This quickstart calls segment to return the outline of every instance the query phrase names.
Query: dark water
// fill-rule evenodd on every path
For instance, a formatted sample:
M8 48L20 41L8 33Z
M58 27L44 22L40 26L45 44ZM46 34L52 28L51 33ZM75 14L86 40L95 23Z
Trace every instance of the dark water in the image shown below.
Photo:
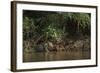
M75 60L86 59L90 59L90 52L88 51L73 51L69 52L68 50L68 52L64 51L60 51L58 52L33 52L35 53L29 52L24 52L23 57L23 62L33 62L46 61L54 61L67 60Z

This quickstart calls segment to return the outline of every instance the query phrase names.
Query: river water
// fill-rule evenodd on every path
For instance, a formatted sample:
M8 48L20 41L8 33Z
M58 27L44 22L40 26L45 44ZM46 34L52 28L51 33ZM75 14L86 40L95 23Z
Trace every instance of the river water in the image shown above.
M58 51L60 52L56 51L58 52L33 52L35 53L31 52L24 52L23 55L23 62L33 62L46 61L55 61L68 60L77 60L86 59L90 59L91 58L90 53L90 51L67 51L69 52L63 51Z

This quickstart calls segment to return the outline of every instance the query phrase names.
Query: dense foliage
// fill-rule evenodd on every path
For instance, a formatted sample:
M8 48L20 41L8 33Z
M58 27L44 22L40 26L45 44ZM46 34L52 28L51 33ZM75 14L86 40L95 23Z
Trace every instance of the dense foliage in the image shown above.
M88 36L92 35L90 33L91 19L91 15L88 13L82 13L66 12L55 12L39 11L25 11L24 9L23 14L23 37L25 42L25 40L28 41L26 40L30 41L34 41L31 43L35 45L37 44L50 41L54 41L53 42L57 41L61 40L60 41L65 39L69 36Z
M68 35L73 34L71 35L78 33L86 35L90 35L90 14L86 13L71 13L71 12L69 13L65 12L67 13L61 12L44 12L40 11L42 12L34 11L35 12L31 11L24 11L23 23L24 35L25 39L26 37L29 38L34 37L36 35L41 36L39 35L44 35L49 38L49 37L56 38L63 36L61 35L70 34Z

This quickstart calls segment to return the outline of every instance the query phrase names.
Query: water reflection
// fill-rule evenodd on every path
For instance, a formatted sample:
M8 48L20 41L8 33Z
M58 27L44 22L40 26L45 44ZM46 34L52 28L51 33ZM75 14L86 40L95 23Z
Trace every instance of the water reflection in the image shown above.
M35 53L29 52L30 53L26 52L28 53L25 52L23 55L23 62L32 62L45 61L54 61L67 60L75 60L86 59L90 59L90 52L88 51L73 51L69 52L68 50L68 52L64 51L61 51L57 52L33 52Z

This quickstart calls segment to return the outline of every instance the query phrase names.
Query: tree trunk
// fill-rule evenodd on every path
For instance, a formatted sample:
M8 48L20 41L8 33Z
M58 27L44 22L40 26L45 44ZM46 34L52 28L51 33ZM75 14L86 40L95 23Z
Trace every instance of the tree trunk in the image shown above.
M79 29L79 22L78 20L77 29L78 34L80 30Z

